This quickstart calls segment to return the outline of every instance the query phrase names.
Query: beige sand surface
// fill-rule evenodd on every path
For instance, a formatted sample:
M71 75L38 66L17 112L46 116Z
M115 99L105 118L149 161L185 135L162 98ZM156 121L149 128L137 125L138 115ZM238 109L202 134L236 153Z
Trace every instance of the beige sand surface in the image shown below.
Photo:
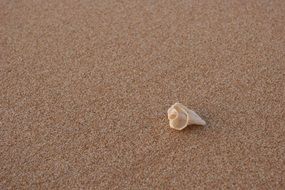
M236 0L229 1L161 0L157 1L61 0L57 1L37 0L0 0L0 185L1 189L176 189L219 189L223 188L260 189L285 189L285 183L285 32L285 0L260 1ZM207 128L196 126L178 132L168 127L167 110L175 101L179 101L197 112L208 124Z

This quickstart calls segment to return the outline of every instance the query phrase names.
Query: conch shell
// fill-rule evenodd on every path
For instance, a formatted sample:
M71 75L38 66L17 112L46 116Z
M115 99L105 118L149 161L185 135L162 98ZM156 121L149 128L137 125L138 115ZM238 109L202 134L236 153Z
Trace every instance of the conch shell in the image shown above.
M206 125L206 122L202 119L193 111L189 109L185 106L180 103L175 103L175 104L171 106L168 110L168 116L170 127L177 130L181 130L188 126L189 125Z

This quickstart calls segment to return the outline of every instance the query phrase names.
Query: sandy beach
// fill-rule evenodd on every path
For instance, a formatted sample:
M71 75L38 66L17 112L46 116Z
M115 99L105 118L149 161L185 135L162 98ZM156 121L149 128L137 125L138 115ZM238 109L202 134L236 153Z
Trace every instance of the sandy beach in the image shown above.
M267 1L249 0L216 1L212 0L198 1L191 0L123 1L97 0L21 1L0 0L0 185L0 189L172 189L285 189L285 0ZM176 102L180 102L194 110L207 122L207 126L190 126L181 131L170 129L167 117L167 109Z

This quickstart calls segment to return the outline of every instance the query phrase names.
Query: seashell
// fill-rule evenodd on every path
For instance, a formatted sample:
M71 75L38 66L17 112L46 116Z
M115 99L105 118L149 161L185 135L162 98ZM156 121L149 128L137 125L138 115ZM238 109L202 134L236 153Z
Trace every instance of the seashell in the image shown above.
M168 116L170 127L177 130L181 130L188 126L189 125L206 125L206 122L198 115L196 113L180 103L175 103L175 104L171 106L168 110Z

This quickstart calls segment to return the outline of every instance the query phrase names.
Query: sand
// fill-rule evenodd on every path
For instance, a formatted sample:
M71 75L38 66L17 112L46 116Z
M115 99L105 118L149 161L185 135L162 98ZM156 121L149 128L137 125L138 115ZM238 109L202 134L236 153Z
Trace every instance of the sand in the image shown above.
M0 189L214 189L285 189L285 8L285 0L263 1L216 1L212 0L202 1L116 1L102 0L18 1L0 0L0 110ZM177 100L195 111L207 122L207 127L193 126L179 132L169 128L166 110Z

